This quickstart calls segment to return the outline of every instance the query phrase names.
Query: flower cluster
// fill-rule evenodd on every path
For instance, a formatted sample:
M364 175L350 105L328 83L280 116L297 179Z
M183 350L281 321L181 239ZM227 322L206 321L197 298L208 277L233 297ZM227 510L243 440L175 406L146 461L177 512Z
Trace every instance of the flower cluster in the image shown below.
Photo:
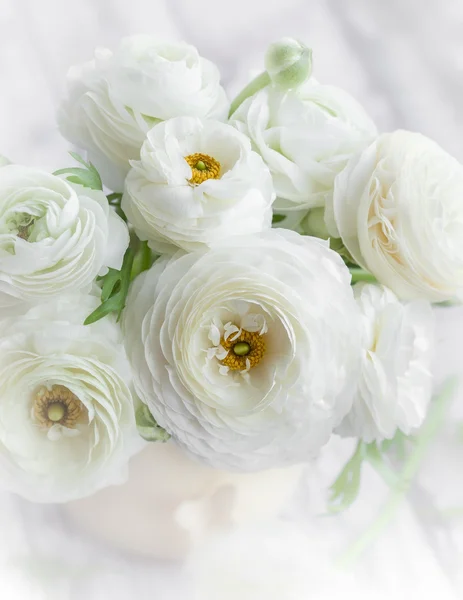
M114 52L99 48L92 62L70 69L67 94L57 117L62 134L88 156L71 155L81 164L50 173L0 160L0 484L33 500L57 502L87 495L121 479L131 455L147 440L175 443L191 456L214 467L252 471L309 461L336 434L372 444L415 432L424 422L432 394L433 303L463 298L463 167L433 142L417 134L401 131L379 135L371 118L349 94L312 78L312 50L287 37L268 48L264 71L229 104L216 67L191 46L142 35L124 39Z

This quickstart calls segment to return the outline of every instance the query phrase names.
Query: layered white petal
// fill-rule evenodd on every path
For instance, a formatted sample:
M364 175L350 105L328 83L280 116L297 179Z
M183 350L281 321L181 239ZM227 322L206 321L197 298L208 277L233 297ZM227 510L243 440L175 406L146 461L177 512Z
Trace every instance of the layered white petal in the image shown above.
M141 161L132 161L132 168L127 178L122 208L141 239L147 239L151 247L158 252L171 252L179 248L189 251L200 249L226 237L248 233L257 233L271 226L274 192L270 172L259 155L252 151L249 139L232 127L219 122L191 117L179 117L156 125L148 134L141 151ZM220 163L220 177L207 179L200 184L192 183L192 168L184 158L196 154L205 154Z
M349 94L337 88L320 84L311 78L299 88L284 92L273 86L268 86L244 102L232 116L232 124L250 137L256 150L260 153L272 173L277 199L274 206L275 211L288 216L288 227L298 227L304 215L310 208L324 206L333 191L335 177L345 166L351 156L371 143L377 134L375 126L363 109ZM291 216L291 211L299 211L301 218L295 223ZM284 221L279 226L287 227Z
M350 285L350 275L340 258L323 242L282 230L269 230L258 235L229 238L206 251L164 258L136 280L131 289L123 321L126 347L135 375L136 390L156 419L186 451L213 466L244 470L256 470L304 461L315 455L350 409L360 359L359 314ZM241 370L233 370L222 363L228 354L226 346L239 338L244 330L265 341L266 349L256 365L245 359Z
M69 291L89 291L96 276L106 271L108 267L120 268L129 239L127 226L110 208L103 192L72 185L60 178L36 169L15 165L6 165L0 171L0 308L22 301L32 302L43 301Z
M124 38L114 53L106 49L97 48L93 61L71 69L68 75L68 92L59 112L59 125L64 136L78 146L88 151L90 159L96 164L106 185L117 191L123 191L123 182L129 169L129 160L139 158L140 149L146 134L154 123L177 116L187 115L224 120L228 112L228 102L224 91L220 84L219 72L214 64L200 56L194 47L183 43L167 43L147 34Z
M402 299L424 298L435 303L463 297L463 205L461 201L463 194L463 166L431 140L419 134L403 131L379 136L375 143L352 159L345 171L337 178L333 200L327 224L333 235L340 237L355 260L374 274L379 281L390 288Z
M18 311L16 316L0 320L0 485L33 501L44 502L63 502L89 495L102 488L122 481L125 477L129 457L141 447L135 424L132 395L129 388L131 377L122 342L120 328L109 317L90 326L83 326L84 318L100 304L97 297L73 294L33 308L24 313ZM54 386L63 386L77 397L83 406L82 416L72 428L58 424L46 428L37 418L33 408L41 389L53 389Z
M358 389L352 408L337 431L340 435L358 437L367 443L393 438L398 429L408 436L421 426L426 416L432 392L431 362L434 337L434 316L429 303L420 300L402 304L392 292L383 286L358 283L353 290L362 313L362 366Z

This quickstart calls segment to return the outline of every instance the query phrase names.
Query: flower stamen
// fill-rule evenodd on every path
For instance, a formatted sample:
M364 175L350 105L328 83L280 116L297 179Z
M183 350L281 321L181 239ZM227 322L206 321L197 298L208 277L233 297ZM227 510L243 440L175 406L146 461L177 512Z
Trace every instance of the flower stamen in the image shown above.
M238 336L232 336L233 340L229 337L228 339L222 338L221 345L228 353L226 357L219 362L223 365L234 371L247 371L259 364L265 354L266 346L263 335L257 332L250 332L242 329Z
M53 385L51 389L43 387L38 391L34 401L33 411L36 418L40 425L48 429L57 424L70 429L75 428L80 417L85 410L84 406L77 396L71 392L68 388L60 385Z
M220 162L208 155L200 153L196 153L191 155L186 156L185 159L192 171L192 177L188 180L190 184L199 185L209 179L219 179L221 168Z

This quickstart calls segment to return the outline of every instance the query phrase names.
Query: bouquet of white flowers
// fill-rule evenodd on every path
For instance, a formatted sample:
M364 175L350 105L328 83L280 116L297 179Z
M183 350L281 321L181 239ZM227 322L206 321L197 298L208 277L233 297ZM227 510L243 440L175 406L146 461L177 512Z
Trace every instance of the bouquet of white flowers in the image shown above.
M436 144L419 134L401 131L379 135L370 117L348 93L313 79L311 49L289 38L269 46L264 71L229 104L216 66L187 44L163 42L148 35L125 38L115 52L98 48L92 61L69 72L67 94L57 117L62 134L87 155L71 154L79 164L53 173L0 161L0 484L34 501L62 502L89 495L123 478L129 459L148 442L170 442L199 461L225 470L254 471L301 463L315 457L333 434L357 438L363 453L385 451L392 441L413 434L424 422L432 395L433 312L430 303L463 299L463 167ZM349 503L355 494L340 478L334 493Z

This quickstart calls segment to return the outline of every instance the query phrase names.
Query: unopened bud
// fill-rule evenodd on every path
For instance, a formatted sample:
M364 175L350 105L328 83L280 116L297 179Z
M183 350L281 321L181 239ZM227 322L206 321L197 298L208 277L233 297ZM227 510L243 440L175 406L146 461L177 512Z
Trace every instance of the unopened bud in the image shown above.
M298 87L308 79L312 72L312 50L300 42L292 38L285 37L273 43L268 47L265 58L265 66L272 82L276 86L282 89L287 90Z

